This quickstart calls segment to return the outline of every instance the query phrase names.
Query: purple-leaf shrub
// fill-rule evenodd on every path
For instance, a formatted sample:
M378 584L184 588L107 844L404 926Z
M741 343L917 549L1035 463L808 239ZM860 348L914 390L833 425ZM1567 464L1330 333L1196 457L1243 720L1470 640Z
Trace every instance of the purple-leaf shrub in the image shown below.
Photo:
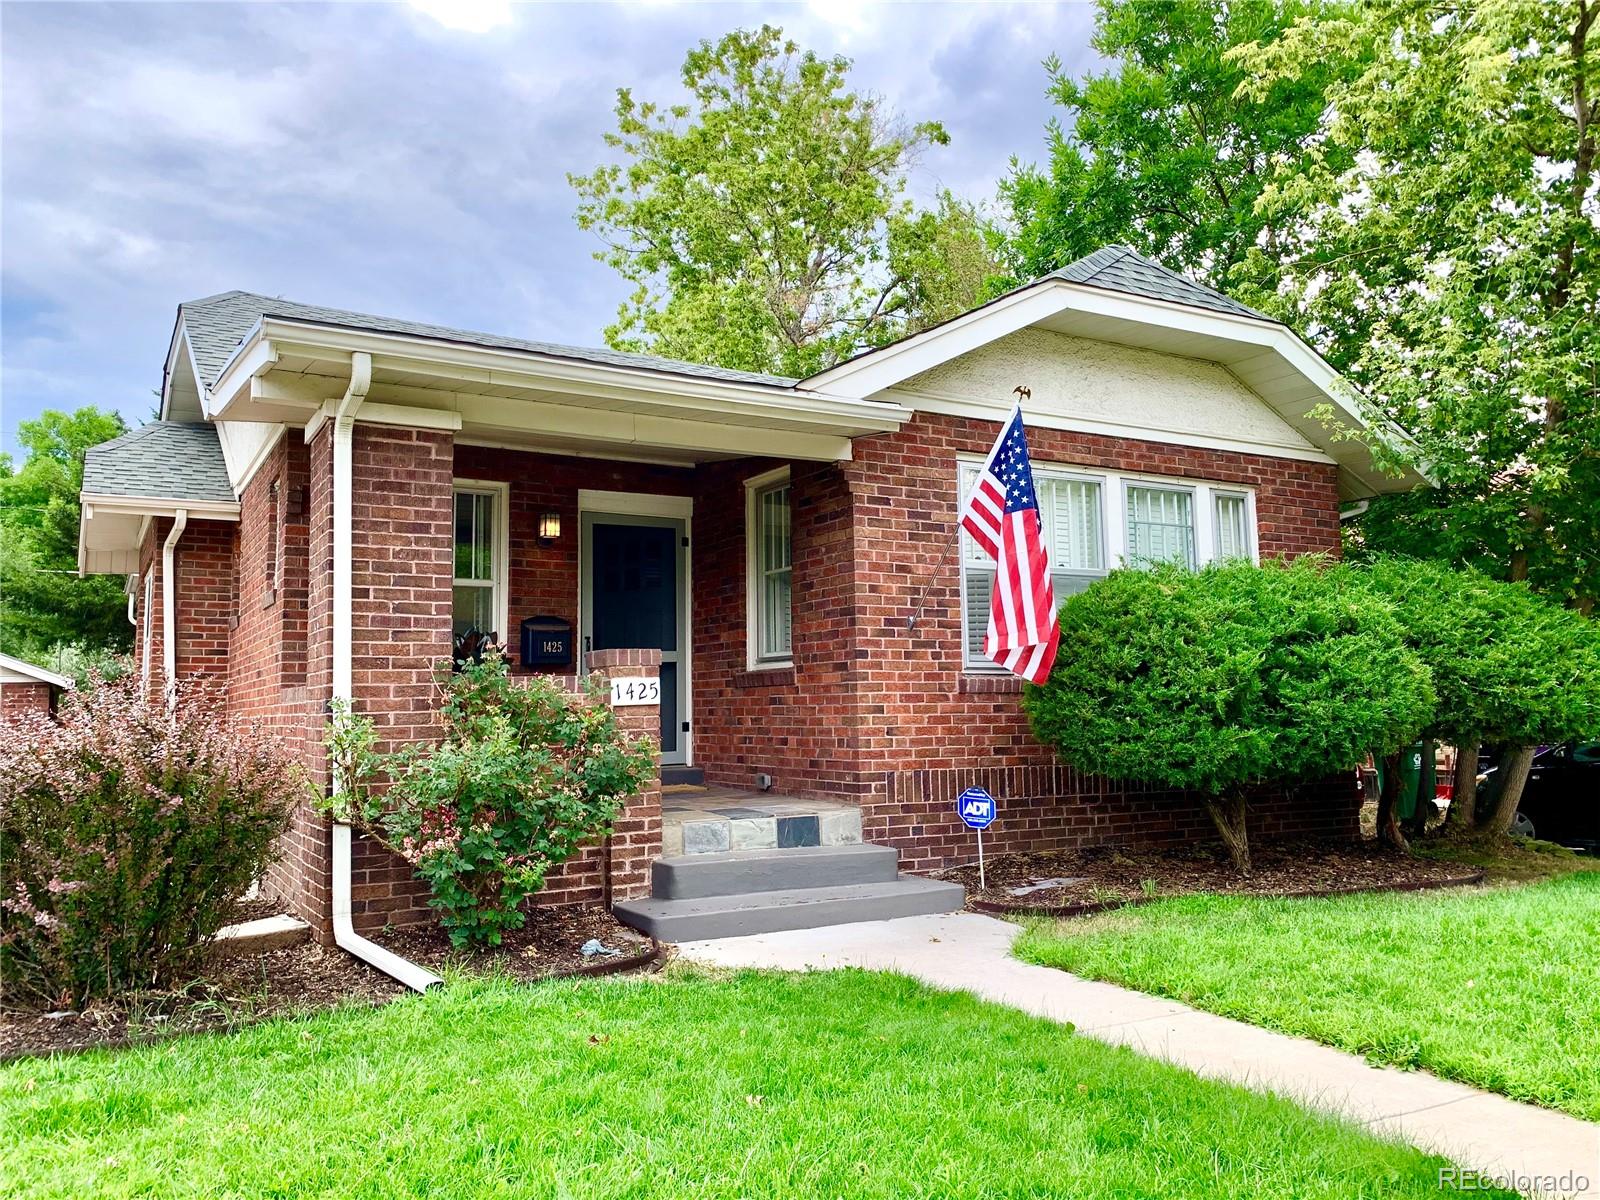
M223 721L215 693L198 685L181 692L174 712L143 697L135 679L96 683L65 698L55 721L43 716L0 730L0 978L8 1005L80 1005L88 999L181 983L252 882L259 878L306 787L297 765L270 739Z

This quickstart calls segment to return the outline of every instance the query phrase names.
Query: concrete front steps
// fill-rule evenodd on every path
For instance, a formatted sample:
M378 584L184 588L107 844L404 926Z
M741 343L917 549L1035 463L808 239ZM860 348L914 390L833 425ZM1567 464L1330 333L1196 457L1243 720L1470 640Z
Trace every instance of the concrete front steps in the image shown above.
M956 911L962 907L965 893L959 884L899 875L897 850L885 846L860 844L684 855L659 859L653 864L652 897L614 904L615 915L625 923L665 942L680 942L800 929Z

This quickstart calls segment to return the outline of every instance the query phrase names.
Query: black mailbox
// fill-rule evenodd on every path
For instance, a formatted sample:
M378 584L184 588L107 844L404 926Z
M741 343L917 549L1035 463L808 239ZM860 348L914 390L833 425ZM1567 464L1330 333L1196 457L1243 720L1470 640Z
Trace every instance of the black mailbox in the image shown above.
M573 634L571 622L558 617L545 615L527 618L521 622L521 662L524 667L566 665L571 664L573 652Z

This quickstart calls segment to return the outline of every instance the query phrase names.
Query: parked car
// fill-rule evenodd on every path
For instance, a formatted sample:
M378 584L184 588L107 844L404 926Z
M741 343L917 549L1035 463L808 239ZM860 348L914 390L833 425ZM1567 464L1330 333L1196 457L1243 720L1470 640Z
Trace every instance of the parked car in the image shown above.
M1541 747L1536 753L1512 829L1512 833L1600 853L1600 740ZM1497 801L1499 786L1497 762L1491 761L1479 779L1479 817L1492 811Z

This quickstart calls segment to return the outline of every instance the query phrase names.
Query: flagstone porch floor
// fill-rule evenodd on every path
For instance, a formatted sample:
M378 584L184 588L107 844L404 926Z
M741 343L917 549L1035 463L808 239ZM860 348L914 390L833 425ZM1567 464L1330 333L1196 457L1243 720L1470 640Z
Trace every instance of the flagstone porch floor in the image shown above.
M725 786L678 784L662 788L662 857L736 850L780 849L796 847L854 845L862 842L860 809L848 805Z

